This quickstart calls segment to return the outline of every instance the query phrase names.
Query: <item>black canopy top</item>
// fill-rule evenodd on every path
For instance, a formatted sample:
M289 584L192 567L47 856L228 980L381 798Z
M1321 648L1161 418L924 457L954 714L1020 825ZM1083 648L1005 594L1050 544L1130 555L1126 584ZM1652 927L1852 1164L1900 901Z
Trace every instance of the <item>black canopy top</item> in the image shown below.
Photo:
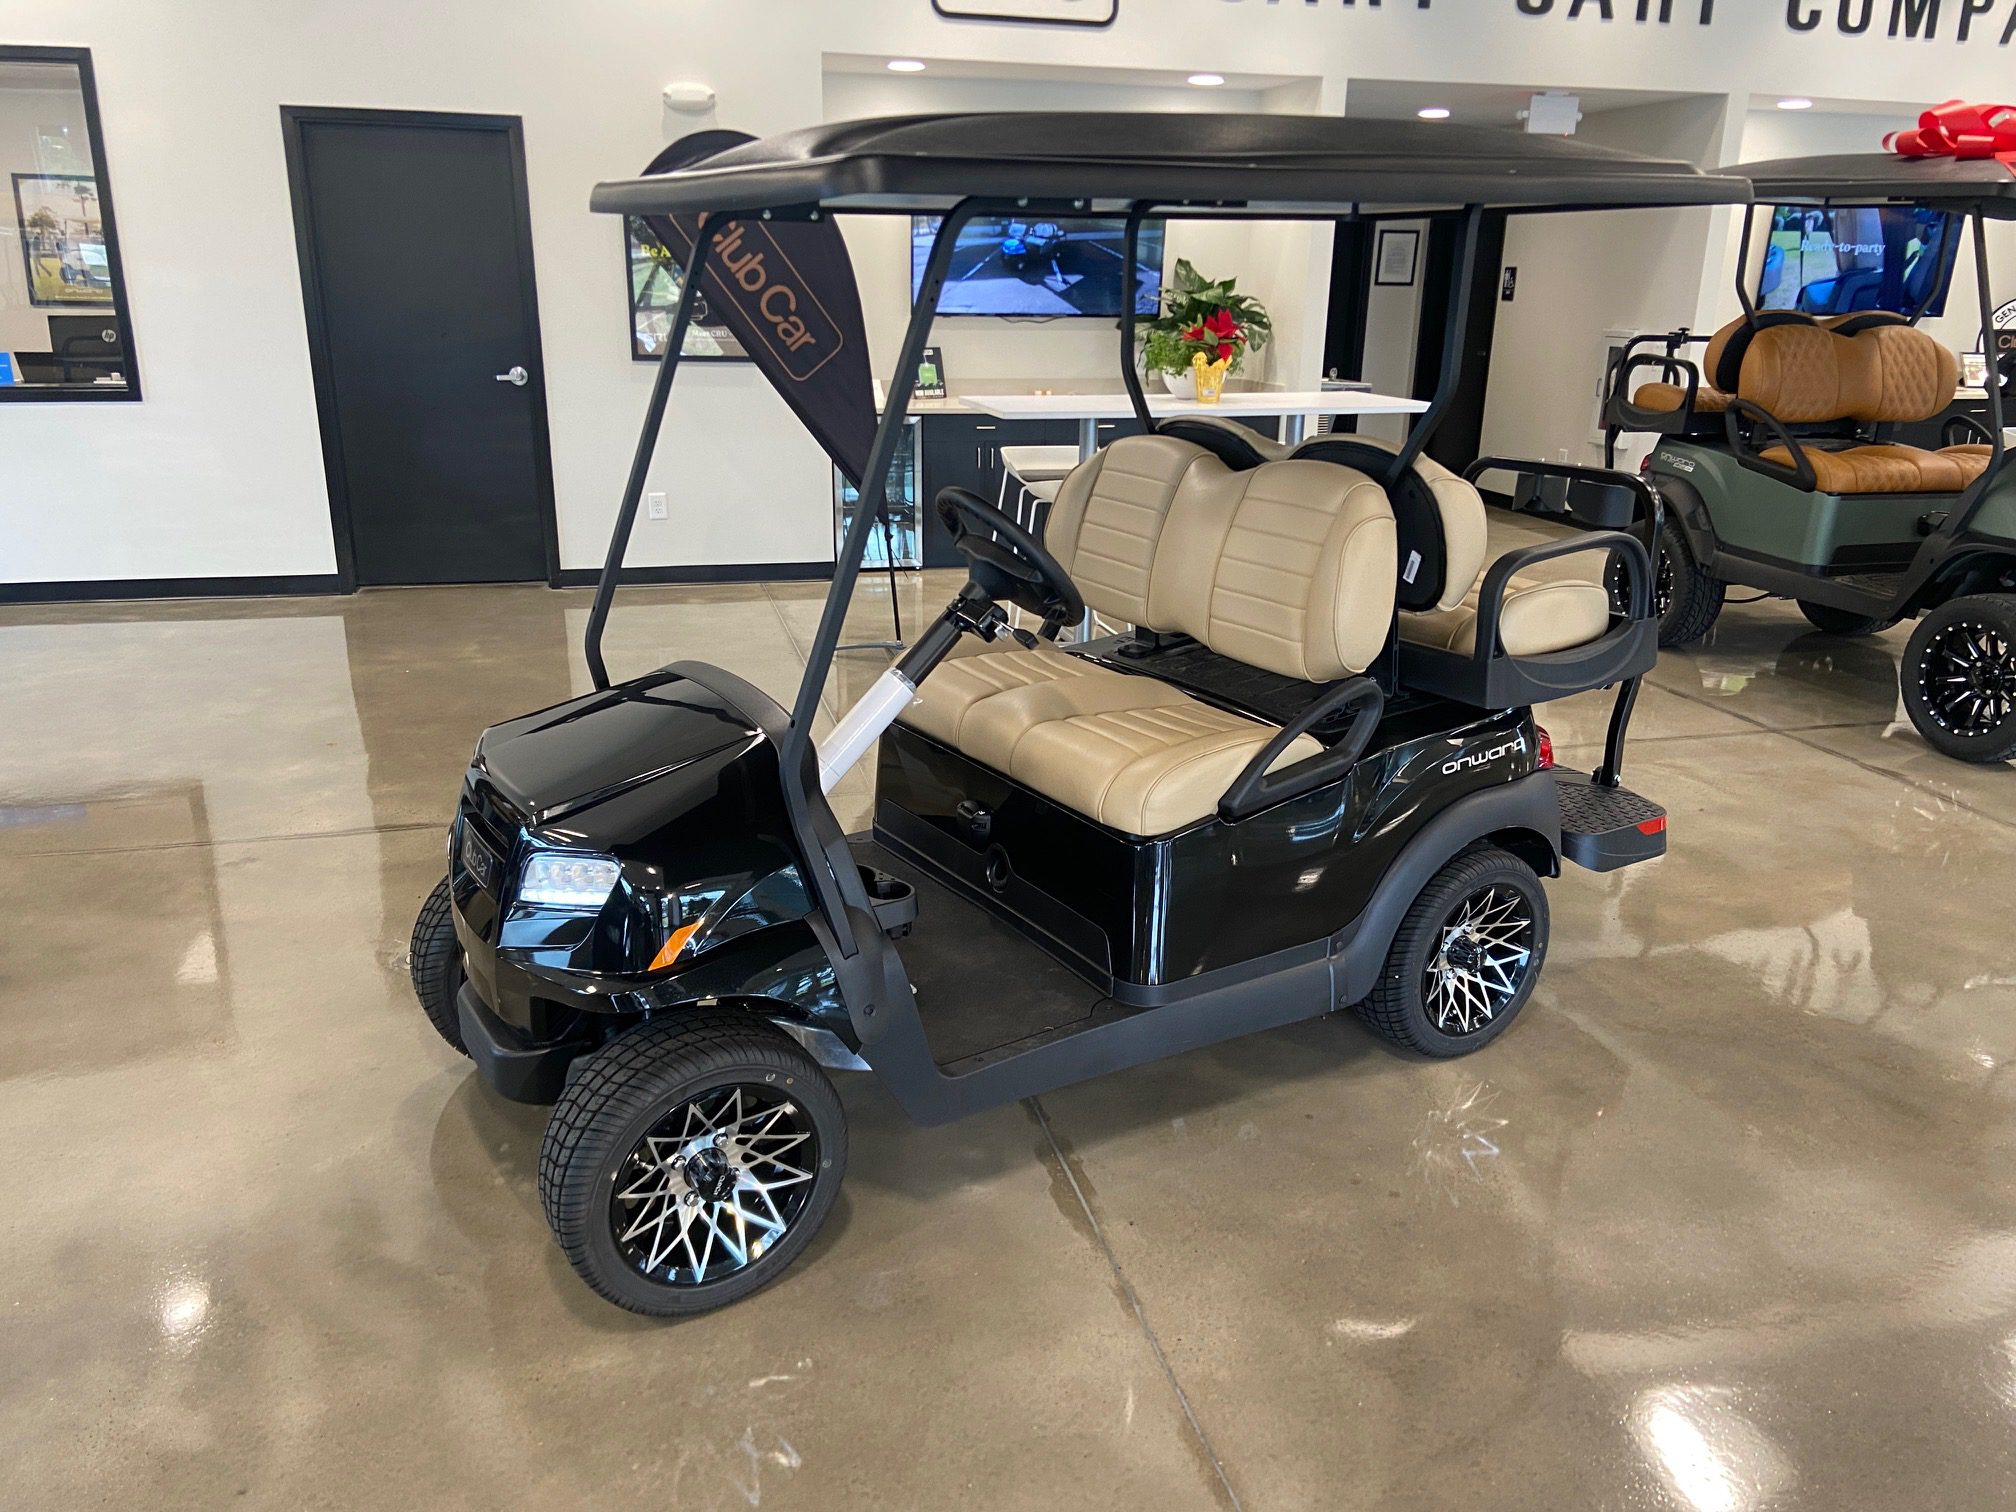
M1751 181L1759 202L1857 206L1898 203L1957 212L1980 211L1991 218L2016 219L2016 169L1996 159L1906 158L1889 152L1785 159L1734 166L1725 171Z
M1439 209L1472 205L1528 209L1749 203L1748 181L1570 139L1451 124L1260 114L1048 112L924 115L829 123L748 143L681 171L600 184L590 200L594 210L618 213L749 212L820 205L843 211L940 211L969 196L1081 203L1088 210L1112 211L1137 200L1249 216Z

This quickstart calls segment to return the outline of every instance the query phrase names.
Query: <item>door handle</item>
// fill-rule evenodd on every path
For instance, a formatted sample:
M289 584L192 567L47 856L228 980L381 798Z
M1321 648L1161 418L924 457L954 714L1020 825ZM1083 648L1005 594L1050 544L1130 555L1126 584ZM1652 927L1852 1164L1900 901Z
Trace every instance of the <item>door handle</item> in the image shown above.
M515 365L506 372L494 375L496 381L509 383L515 386L524 387L529 381L529 373L523 365Z

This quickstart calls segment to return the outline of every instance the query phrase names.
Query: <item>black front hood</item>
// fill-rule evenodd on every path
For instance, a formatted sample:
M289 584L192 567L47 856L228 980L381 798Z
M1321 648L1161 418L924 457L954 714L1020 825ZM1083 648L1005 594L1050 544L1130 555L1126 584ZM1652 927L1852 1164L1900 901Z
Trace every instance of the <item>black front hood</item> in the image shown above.
M572 832L591 809L631 807L621 801L679 772L713 770L766 738L757 721L698 683L667 670L493 726L480 738L470 775L472 784L487 783L526 827L544 830L558 825Z

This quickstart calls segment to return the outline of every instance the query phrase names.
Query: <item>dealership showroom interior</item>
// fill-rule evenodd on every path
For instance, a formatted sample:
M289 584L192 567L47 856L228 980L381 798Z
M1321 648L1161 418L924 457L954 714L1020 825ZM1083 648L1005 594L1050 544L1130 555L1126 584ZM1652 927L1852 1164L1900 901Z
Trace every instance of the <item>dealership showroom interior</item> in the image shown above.
M0 1507L1221 1508L1998 1509L2016 1494L2016 104L2016 0L0 0L0 1042Z

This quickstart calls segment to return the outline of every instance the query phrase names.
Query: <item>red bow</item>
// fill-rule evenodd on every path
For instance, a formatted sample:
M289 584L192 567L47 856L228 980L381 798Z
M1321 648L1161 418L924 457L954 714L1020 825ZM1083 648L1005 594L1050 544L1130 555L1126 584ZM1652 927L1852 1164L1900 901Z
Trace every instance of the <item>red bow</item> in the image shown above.
M2016 163L2016 108L2009 105L1977 105L1954 99L1921 113L1918 129L1892 133L1885 138L1885 149L1909 158L1938 157L1979 160L1991 158Z

